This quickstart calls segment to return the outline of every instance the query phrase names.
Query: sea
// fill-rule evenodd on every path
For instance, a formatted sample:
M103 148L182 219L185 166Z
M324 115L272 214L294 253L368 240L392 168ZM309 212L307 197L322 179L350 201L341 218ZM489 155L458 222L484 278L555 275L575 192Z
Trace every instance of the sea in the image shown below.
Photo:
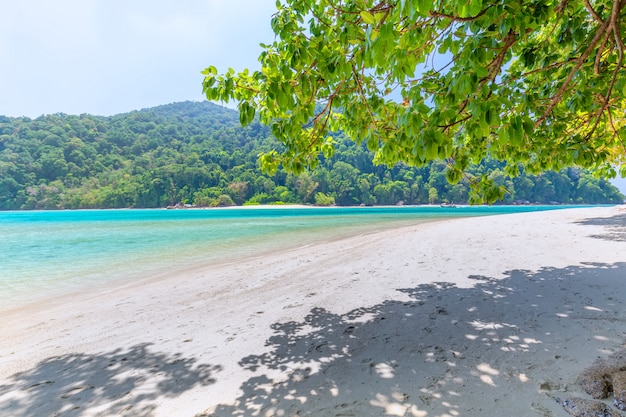
M88 289L101 284L113 284L173 273L181 270L261 256L274 252L387 229L447 218L480 216L556 209L573 206L465 206L447 207L431 206L298 208L272 206L217 209L154 209L46 211L0 211L0 311L17 307L43 299Z

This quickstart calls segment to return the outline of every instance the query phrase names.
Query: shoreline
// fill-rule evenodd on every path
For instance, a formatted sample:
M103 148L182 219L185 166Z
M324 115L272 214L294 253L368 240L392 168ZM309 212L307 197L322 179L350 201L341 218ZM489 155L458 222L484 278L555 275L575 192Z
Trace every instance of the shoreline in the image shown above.
M48 307L23 308L4 315L0 333L0 411L18 417L42 415L94 416L98 415L193 416L254 415L262 410L268 415L400 415L429 417L443 415L482 416L489 410L504 415L567 415L549 396L577 392L575 376L596 359L624 346L626 313L621 305L626 293L622 280L626 269L626 238L620 238L626 215L622 207L616 206L568 209L442 220L330 241L237 262L198 268L70 299Z
M154 207L99 208L57 209L34 209L12 210L1 210L0 213L5 212L19 212L23 213L46 212L98 211L117 211L150 210L161 211L210 210L257 209L338 209L385 208L451 208L492 207L496 208L501 207L517 207L521 208L538 207L552 207L556 209L563 208L587 208L625 206L626 202L619 204L611 203L605 204L577 203L567 203L545 204L538 203L518 204L485 204L479 205L448 203L425 204L377 205L333 205L327 206L299 204L272 204L242 205L215 207L200 207L194 206L190 207L178 206Z
M236 217L244 213L254 212L260 218L289 217L301 214L318 216L335 215L358 215L383 217L379 220L355 221L330 228L310 229L297 234L278 236L269 235L264 239L253 242L244 239L242 245L232 240L234 250L228 250L219 241L203 240L191 245L189 239L175 239L168 245L153 249L153 255L158 249L163 253L156 258L148 252L135 254L145 257L139 264L130 264L124 269L124 254L109 250L103 253L91 253L83 259L94 259L99 265L99 269L90 268L88 262L82 262L80 250L75 256L78 261L75 269L65 267L75 264L69 260L61 263L54 253L43 254L50 260L46 264L59 266L48 271L38 265L29 266L28 261L13 265L15 272L10 273L12 267L6 268L4 276L0 272L0 282L9 282L0 298L0 314L24 305L41 303L53 298L61 298L73 294L79 295L83 292L98 291L99 287L107 288L137 281L153 280L158 277L179 274L187 270L241 260L251 256L265 256L275 252L367 233L438 220L442 218L471 217L478 215L493 215L511 211L516 212L530 210L522 206L457 206L454 210L431 206L332 207L326 208L298 206L267 206L257 211L250 206L240 210L236 207L219 210L205 210L208 222L214 216ZM204 219L203 210L191 210L171 211L161 219L166 210L147 210L157 220L166 220L171 217ZM122 221L146 210L111 210ZM109 215L108 210L94 210L94 218L86 218L95 222ZM29 245L20 239L12 247L25 247L15 256L21 256L29 250ZM60 252L67 258L72 256L74 248L66 248ZM101 237L101 243L105 249L108 241L102 239L102 228L92 233ZM118 266L107 270L107 263L98 259L108 259ZM529 211L550 210L555 206L540 206ZM75 215L90 216L89 211L79 210ZM38 212L31 215L47 217L47 212ZM71 211L64 215L71 221L74 217ZM396 213L387 218L383 212L388 211ZM7 216L8 224L12 224L12 216ZM30 274L30 280L18 278ZM46 244L41 240L32 246ZM169 262L162 261L173 255ZM7 256L6 260L11 266L11 260ZM132 239L144 239L135 235ZM7 246L6 250L11 254L11 248ZM398 213L406 217L395 217ZM168 240L164 234L162 241ZM212 233L208 227L206 233ZM187 247L182 253L181 247ZM30 219L31 214L25 213Z
M312 229L314 233L301 232L303 237L297 236L278 238L271 236L261 244L248 241L244 244L236 244L236 250L223 251L224 245L217 249L220 256L216 257L215 252L197 255L192 260L187 258L176 263L159 263L158 268L150 266L135 272L123 272L119 269L109 272L109 277L101 281L79 281L70 285L60 283L59 287L50 289L37 287L22 289L20 293L8 291L0 297L0 314L6 314L22 308L44 307L49 304L60 304L67 300L87 294L112 291L117 288L139 285L158 281L169 277L187 274L194 271L230 265L272 255L276 251L285 252L317 245L356 236L366 236L373 233L429 222L445 220L446 218L416 217L418 218L394 219L358 224L341 224L331 232ZM214 249L209 245L205 250ZM32 296L33 289L37 294Z
M38 298L5 308L0 305L0 315L6 316L13 314L20 315L22 311L42 311L74 301L81 297L97 297L103 294L125 291L129 288L136 288L140 290L144 285L154 285L161 281L175 279L193 274L202 274L212 270L227 270L241 263L250 263L268 257L272 257L277 249L283 257L293 252L303 251L323 245L335 243L345 239L366 238L378 234L409 227L416 227L423 224L442 222L455 218L427 218L413 221L409 226L401 221L394 221L389 223L377 224L358 230L358 233L349 230L337 235L328 236L321 240L314 240L303 242L284 244L278 248L272 247L257 250L249 254L234 256L212 261L208 263L200 263L182 267L171 266L160 272L155 272L149 276L138 276L125 277L103 282L86 283L59 293L47 293Z

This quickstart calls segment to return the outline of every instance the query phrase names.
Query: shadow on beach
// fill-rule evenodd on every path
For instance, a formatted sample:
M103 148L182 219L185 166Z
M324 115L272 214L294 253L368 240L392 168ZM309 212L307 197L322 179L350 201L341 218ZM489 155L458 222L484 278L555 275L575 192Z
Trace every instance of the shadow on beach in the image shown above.
M217 366L197 364L195 359L185 358L178 354L155 353L150 351L150 344L140 344L125 350L120 349L93 355L75 353L51 358L41 362L31 370L14 375L9 382L0 386L0 415L16 417L69 416L74 417L100 415L152 416L158 400L163 397L174 397L198 385L208 385L216 382L212 375L221 369Z
M605 230L605 233L594 235L592 237L601 239L626 242L626 213L609 217L589 218L576 223L582 225L603 226Z
M442 282L397 290L410 297L410 301L389 300L374 306L337 314L315 307L302 322L273 323L274 335L267 340L268 352L243 358L239 366L252 375L240 388L242 393L234 404L220 404L202 416L401 416L566 415L551 397L576 389L573 376L588 366L599 356L619 347L626 333L626 316L624 310L626 263L592 264L562 268L545 268L537 272L515 270L508 273L506 278L472 277L477 283L469 289Z

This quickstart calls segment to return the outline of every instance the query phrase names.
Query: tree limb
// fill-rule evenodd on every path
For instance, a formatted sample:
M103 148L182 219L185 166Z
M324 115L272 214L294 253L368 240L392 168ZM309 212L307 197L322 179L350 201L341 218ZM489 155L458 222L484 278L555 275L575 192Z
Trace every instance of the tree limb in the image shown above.
M590 3L589 0L584 0L585 7L586 7L589 12L597 22L601 24L604 23L603 19L599 16L593 7Z
M468 17L464 18L444 13L435 11L429 11L430 16L440 18L448 19L452 21L465 22L470 22L476 20L485 14L489 8L488 7L479 12L476 16Z
M374 115L365 96L362 85L353 63L351 66L354 78L358 88L359 92L360 95L366 107L371 119L374 126L375 128L376 124L376 120Z
M603 103L596 115L594 123L586 138L589 139L599 124L603 113L609 107L611 96L624 60L624 44L621 38L620 31L619 17L621 9L619 0L614 0L611 15L609 19L610 23L606 31L612 31L614 36L618 52L618 61L614 70L612 76L609 86L603 100Z
M481 79L480 86L487 82L492 81L496 78L501 69L507 52L517 41L517 34L511 30L507 34L503 39L503 44L500 51L492 61L487 65L490 67L488 75Z
M563 83L540 118L535 123L535 128L539 127L548 117L556 106L562 99L563 95L569 86L576 73L582 66L600 40L605 34L609 26L609 18L598 27L598 30L583 53L576 59L576 65L572 69Z

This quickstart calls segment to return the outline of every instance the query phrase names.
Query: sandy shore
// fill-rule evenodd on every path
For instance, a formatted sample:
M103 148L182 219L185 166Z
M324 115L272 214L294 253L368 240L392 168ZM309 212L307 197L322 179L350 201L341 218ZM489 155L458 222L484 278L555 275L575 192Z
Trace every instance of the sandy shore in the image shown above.
M626 210L603 207L448 220L350 238L232 264L185 272L174 276L57 300L3 313L0 319L0 415L5 416L343 416L567 416L553 396L584 395L575 382L577 375L599 357L605 357L626 345Z

